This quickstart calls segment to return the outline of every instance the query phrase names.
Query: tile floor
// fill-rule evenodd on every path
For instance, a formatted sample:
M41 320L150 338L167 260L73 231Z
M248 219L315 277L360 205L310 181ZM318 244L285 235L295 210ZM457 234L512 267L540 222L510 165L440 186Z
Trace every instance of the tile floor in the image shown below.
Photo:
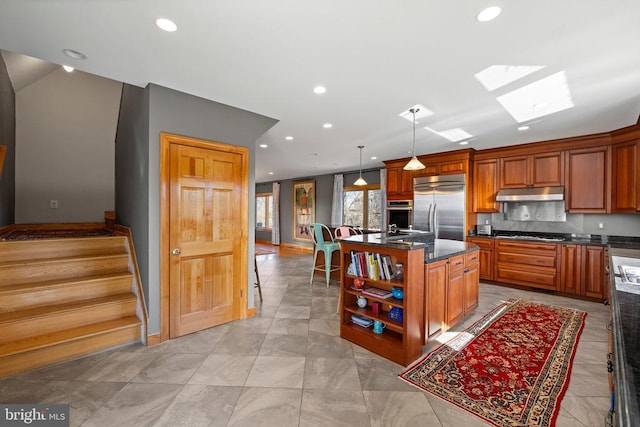
M319 278L309 287L311 254L286 258L268 255L258 257L264 300L259 306L256 317L213 328L147 348L140 345L128 346L0 380L0 403L20 402L71 403L71 426L77 426L333 426L481 426L486 424L461 410L405 383L396 377L403 368L340 338L336 311L338 285L333 281L329 290ZM577 308L589 312L575 359L569 388L562 402L557 427L603 426L609 402L606 366L608 310L603 304L593 303L485 284L481 284L479 309L455 330L461 330L490 310L501 300L515 297ZM424 351L438 344L434 341Z

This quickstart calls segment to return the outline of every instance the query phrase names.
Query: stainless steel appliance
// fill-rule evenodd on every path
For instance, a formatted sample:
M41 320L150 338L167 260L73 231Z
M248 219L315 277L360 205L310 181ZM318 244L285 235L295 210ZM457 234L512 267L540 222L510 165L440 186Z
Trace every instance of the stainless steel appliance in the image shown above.
M387 224L390 225L395 224L397 229L407 229L411 228L412 223L413 201L409 200L389 200L387 203Z
M464 241L465 232L465 174L456 174L452 175L446 175L414 178L413 229L422 230L434 233L436 238Z

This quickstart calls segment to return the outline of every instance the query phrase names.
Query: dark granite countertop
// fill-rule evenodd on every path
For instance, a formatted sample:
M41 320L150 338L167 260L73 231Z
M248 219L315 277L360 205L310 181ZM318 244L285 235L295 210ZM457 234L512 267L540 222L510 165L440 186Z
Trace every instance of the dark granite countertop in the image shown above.
M421 239L420 233L413 233L409 236L391 236L385 233L372 233L374 234L356 235L337 241L347 241L374 247L382 247L398 249L411 250L423 248L425 252L425 263L432 263L453 256L465 253L479 248L477 245L468 242L452 240L440 239L430 240L425 237L425 241L414 241L408 239Z
M505 230L495 230L491 236L482 235L468 236L474 238L506 239L511 240L556 243L592 245L594 246L621 245L631 247L640 247L640 237L618 236L596 235L580 235L565 233L548 233Z
M634 283L624 282L620 274L619 266L627 266L640 268L640 245L636 245L634 250L615 243L610 245L611 287L610 301L611 305L614 348L615 389L616 421L618 426L633 426L640 418L640 359L638 355L640 351L640 283ZM629 246L628 242L621 245Z

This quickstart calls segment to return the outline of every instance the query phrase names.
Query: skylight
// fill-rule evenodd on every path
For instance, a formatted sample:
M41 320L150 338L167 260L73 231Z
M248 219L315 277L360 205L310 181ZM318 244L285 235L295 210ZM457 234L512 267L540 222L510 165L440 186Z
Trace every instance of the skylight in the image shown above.
M434 115L434 113L425 107L419 104L416 104L398 115L413 123L413 115L409 110L416 108L415 118L417 123L418 119L428 117Z
M574 107L565 71L562 71L496 98L497 100L518 123L520 123Z
M492 91L524 77L544 68L544 66L526 66L504 65L492 65L477 73L473 76L489 91Z
M424 128L442 137L447 139L452 142L457 142L472 137L472 135L460 128L455 128L447 130L441 131L437 131L428 127Z

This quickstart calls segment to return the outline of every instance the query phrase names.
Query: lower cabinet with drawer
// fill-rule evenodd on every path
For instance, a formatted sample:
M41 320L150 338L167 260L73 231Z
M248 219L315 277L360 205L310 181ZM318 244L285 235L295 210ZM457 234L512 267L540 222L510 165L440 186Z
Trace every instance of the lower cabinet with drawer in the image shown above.
M499 240L495 242L496 261L496 281L525 285L533 287L555 291L559 290L560 281L559 276L560 245L549 243L503 241Z
M447 330L462 320L478 306L479 288L479 250L475 250L432 263L425 264L425 302L424 343L427 344L429 338Z

